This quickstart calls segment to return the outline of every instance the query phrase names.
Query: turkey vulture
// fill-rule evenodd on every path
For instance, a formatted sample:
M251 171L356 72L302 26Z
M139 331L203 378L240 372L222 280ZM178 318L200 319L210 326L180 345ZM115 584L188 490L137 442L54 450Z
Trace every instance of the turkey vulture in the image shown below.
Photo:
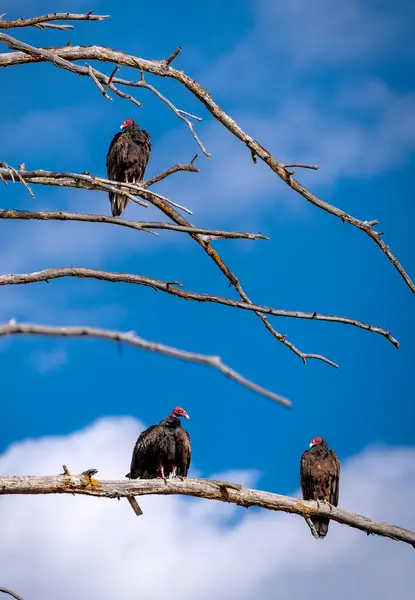
M191 446L189 433L182 428L179 417L190 418L185 410L177 406L169 416L164 419L158 424L150 427L141 433L134 447L130 468L130 472L125 476L131 479L151 479L161 477L166 480L171 475L183 478L187 476L191 458Z
M329 449L326 441L320 437L315 437L309 445L310 449L305 451L301 457L300 472L301 486L304 500L309 500L324 501L336 506L338 505L339 491L339 486L340 464L334 451ZM329 524L329 518L318 516L309 516L314 525L319 538L323 538L327 535Z
M108 178L110 180L128 183L138 183L143 181L145 170L150 157L151 147L150 136L147 131L141 130L134 120L130 119L125 119L121 126L122 131L116 134L110 144L106 159ZM114 192L109 192L113 217L120 216L127 206L128 201L128 197Z

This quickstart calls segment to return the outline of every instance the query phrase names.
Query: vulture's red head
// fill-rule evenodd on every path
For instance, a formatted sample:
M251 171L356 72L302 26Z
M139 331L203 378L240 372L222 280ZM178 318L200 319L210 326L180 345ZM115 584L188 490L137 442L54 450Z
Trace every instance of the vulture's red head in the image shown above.
M319 437L314 437L316 438L313 438L309 445L310 448L314 448L313 447L318 445L324 442L323 438Z
M189 415L187 413L184 409L180 407L175 407L170 415L174 418L184 417L183 418L189 419Z
M124 129L132 126L136 124L134 120L130 118L128 118L124 120L120 127L120 129Z

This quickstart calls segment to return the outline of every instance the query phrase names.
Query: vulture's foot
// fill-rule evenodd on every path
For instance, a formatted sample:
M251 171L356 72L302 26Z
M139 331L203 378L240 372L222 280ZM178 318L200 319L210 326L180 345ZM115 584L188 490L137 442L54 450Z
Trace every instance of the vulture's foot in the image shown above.
M167 479L165 475L164 468L163 466L160 467L161 477L164 481L167 486Z

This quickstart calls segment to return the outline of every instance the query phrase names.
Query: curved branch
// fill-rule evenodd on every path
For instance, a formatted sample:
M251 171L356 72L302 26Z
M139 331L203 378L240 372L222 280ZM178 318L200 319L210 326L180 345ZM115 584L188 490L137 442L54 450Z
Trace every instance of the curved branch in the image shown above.
M0 593L8 594L17 600L23 600L23 598L8 588L0 587Z
M292 403L286 398L256 384L229 367L217 356L211 356L185 351L158 343L150 342L139 337L133 332L123 332L101 329L85 326L68 327L60 326L48 326L25 323L15 323L13 319L8 323L0 326L0 337L13 334L36 335L41 335L57 337L89 337L108 340L131 345L142 349L180 359L186 361L209 366L217 370L227 377L255 392L287 407L291 407Z
M269 238L260 233L231 232L220 230L181 226L173 223L136 221L131 221L103 215L57 211L29 211L10 209L0 209L0 219L31 220L77 221L84 222L91 222L112 224L147 232L156 235L160 235L150 229L168 230L186 233L194 233L226 239L244 239L253 240L257 239L268 240Z
M177 164L169 169L154 177L142 183L143 187L147 188L156 183L164 179L174 173L181 171L195 172L198 173L200 172L198 168L194 165L194 163L198 157L197 153L192 159L189 164L185 165L186 164Z
M77 475L41 476L0 476L0 495L23 494L27 495L40 494L75 494L111 498L126 498L139 495L184 495L236 504L245 507L255 506L265 509L296 514L305 518L311 515L320 515L342 524L358 529L369 534L374 534L410 544L415 547L415 532L393 525L373 520L357 514L350 513L326 503L318 503L253 489L243 489L240 485L223 481L204 479L171 479L166 482L162 479L142 480L119 480L109 481L92 479L86 475L86 470L85 474Z
M378 327L345 317L306 312L282 310L269 307L231 299L219 296L188 291L181 288L181 283L176 281L172 282L167 282L135 274L115 272L109 272L81 267L60 267L56 268L49 268L41 271L24 274L5 274L0 276L0 285L18 285L42 282L60 278L69 277L89 278L106 281L140 285L152 288L157 291L162 291L171 295L187 300L202 302L214 303L250 311L281 317L286 317L335 322L354 326L383 336L397 348L399 347L398 341L387 331Z
M131 67L162 77L174 79L183 85L201 102L217 121L227 128L230 132L246 145L253 157L258 157L270 167L288 186L301 195L308 201L321 209L362 231L374 241L399 273L413 293L415 293L415 285L402 265L381 238L381 234L373 230L372 221L362 221L340 209L320 199L294 179L291 173L267 150L238 126L236 122L219 107L205 89L185 73L170 66L167 61L142 59L113 49L97 46L79 47L73 46L38 49L38 56L30 56L24 52L6 53L0 54L0 67L4 67L50 60L41 57L41 50L49 51L56 57L67 61L86 60L96 60Z

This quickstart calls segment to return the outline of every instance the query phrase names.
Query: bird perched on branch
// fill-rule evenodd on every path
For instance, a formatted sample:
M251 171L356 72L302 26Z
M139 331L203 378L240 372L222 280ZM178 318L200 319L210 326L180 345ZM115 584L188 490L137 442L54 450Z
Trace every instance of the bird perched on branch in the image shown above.
M329 449L326 441L320 437L315 437L309 445L310 449L305 451L301 457L300 470L300 476L303 499L327 502L334 506L338 506L339 490L340 464L334 451ZM327 535L329 524L329 518L318 516L309 516L320 539Z
M151 147L150 136L147 131L140 129L137 123L133 120L128 118L124 120L120 127L122 131L116 134L112 140L107 154L106 161L107 171L109 180L117 181L127 183L138 183L142 181L144 176L146 167L148 163L151 151ZM127 196L113 192L109 192L109 196L111 204L112 213L113 217L120 216L125 209L129 200Z
M176 407L169 416L164 419L158 424L150 427L141 433L134 447L131 463L130 472L125 476L131 479L150 479L162 477L165 481L172 473L173 477L186 478L190 464L192 452L189 433L182 428L179 417L190 418L182 407Z

